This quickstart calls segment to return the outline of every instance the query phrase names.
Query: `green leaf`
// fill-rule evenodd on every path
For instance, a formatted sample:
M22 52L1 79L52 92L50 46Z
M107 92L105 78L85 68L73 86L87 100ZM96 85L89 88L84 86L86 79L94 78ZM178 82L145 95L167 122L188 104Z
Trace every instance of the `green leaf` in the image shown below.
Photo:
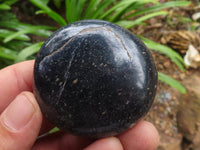
M41 10L39 10L35 12L36 15L43 14L45 14L45 11Z
M167 12L165 11L161 11L157 12L154 12L138 18L139 19L127 21L124 20L116 22L116 24L117 24L126 28L127 28L127 29L139 24L143 23L142 22L154 17L157 16L164 15L162 16L167 15Z
M19 62L26 60L28 57L38 52L40 49L43 43L44 42L40 42L38 43L37 43L25 48L22 50L21 51L17 56L15 60L16 63Z
M133 13L132 13L124 18L125 19L126 19L137 16L153 12L162 10L166 8L174 7L187 6L190 4L191 4L191 2L185 1L169 1L171 2L160 3L162 4L158 3L157 5L151 6L152 7L143 8L140 10L138 10Z
M41 2L45 5L47 5L48 4L50 0L42 0Z
M73 15L71 8L72 9L71 5L72 7L72 0L65 0L65 4L66 12L65 11L67 20L68 23L72 21Z
M127 5L129 5L134 2L138 0L123 0L119 2L115 5L109 9L102 15L98 18L100 19L104 19L113 13L118 9Z
M1 3L3 1L3 3L9 5L10 6L17 2L18 0L0 0Z
M10 21L6 20L8 21L0 21L0 27L6 28L10 28L11 29L20 31L28 28L33 28L37 27L43 29L55 30L57 28L55 28L51 26L43 26L45 25L41 26L37 26L29 24L21 23L17 21Z
M67 24L63 18L57 13L47 6L47 5L44 1L38 0L30 0L30 2L34 4L36 6L43 10L47 15L48 13L49 18L50 17L58 23L59 25L64 26Z
M79 0L77 1L76 12L73 13L77 14L75 16L75 21L81 20L81 16L85 5L86 5L87 0ZM92 12L93 11L89 12L92 13ZM97 1L99 0L95 0Z
M81 20L81 15L85 5L87 1L88 0L65 0L66 12L67 22L70 23L80 20Z
M0 10L10 10L12 8L8 5L3 3L4 4L0 4Z
M145 44L149 49L155 50L160 52L168 56L181 70L181 71L185 71L184 67L185 65L183 58L176 52L170 48L161 44L155 42L151 40L138 35L138 36Z
M60 130L59 128L55 127L53 129L49 131L50 134L54 133Z
M183 94L187 93L186 92L186 90L184 86L177 81L170 77L162 73L158 72L158 79L163 82L171 86L171 87L175 88Z
M6 48L11 49L17 52L18 52L22 49L31 45L33 44L30 42L19 40L14 40L12 41L11 41L7 43L2 43L0 44L4 47L8 47Z
M97 9L93 12L90 14L93 16L90 16L90 19L101 19L100 16L104 14L104 10L108 8L109 8L110 5L114 3L113 2L117 1L115 0L104 0L101 4L97 6ZM87 17L86 19L88 19Z
M92 13L95 12L97 8L97 7L101 1L102 0L90 0L90 1L87 7L84 11L83 18L86 18L84 19L89 18L87 19L92 18L90 17L94 14Z
M15 60L15 59L17 55L18 54L14 51L5 47L0 46L0 57L5 59L14 60Z
M124 0L120 1L112 7L109 9L101 16L100 17L99 19L105 19L110 15L116 11L120 9L122 9L120 13L124 11L122 10L125 9L129 6L136 2L138 2L138 0ZM150 1L153 3L156 3L156 1L154 0ZM148 1L149 3L149 0L144 0L141 2L145 2Z
M0 37L3 38L9 37L11 35L16 33L13 31L8 30L4 29L0 29ZM21 35L16 35L13 39L21 40L25 41L29 41L31 39L29 37L23 34L19 34Z
M49 27L47 26L37 26L35 27L30 27L14 33L6 37L3 41L5 43L6 43L16 38L17 37L21 36L22 35L30 33L41 36L48 37L52 34L52 32L44 29L49 29Z
M8 21L0 21L0 27L13 29L14 30L22 30L28 27L29 27L29 25L27 26L24 24L20 23L17 21L12 21L6 20Z
M110 18L109 16L109 21L112 22L113 22L120 19L125 13L126 15L127 10L132 11L135 9L139 9L137 8L144 6L144 4L149 3L147 4L153 3L157 3L157 1L153 0L145 0L139 1L135 0L137 1L132 1L129 3L127 3L124 5L115 10L114 16L113 14Z

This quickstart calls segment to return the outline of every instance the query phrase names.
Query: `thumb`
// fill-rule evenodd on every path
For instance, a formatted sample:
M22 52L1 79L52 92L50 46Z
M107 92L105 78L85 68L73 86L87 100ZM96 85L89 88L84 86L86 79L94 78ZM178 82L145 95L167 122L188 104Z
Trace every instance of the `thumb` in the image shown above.
M35 99L33 94L29 92L24 92L20 94L19 94L4 111L1 115L0 118L0 144L1 150L30 150L35 141L39 133L40 128L42 123L42 115L38 105Z

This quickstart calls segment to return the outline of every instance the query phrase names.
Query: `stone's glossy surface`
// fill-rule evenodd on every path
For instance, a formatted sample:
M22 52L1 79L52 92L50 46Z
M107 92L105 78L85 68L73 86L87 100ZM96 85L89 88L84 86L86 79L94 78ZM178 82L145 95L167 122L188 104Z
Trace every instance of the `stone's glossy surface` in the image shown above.
M132 126L137 121L147 113L151 106L155 96L157 81L157 71L151 55L143 43L134 35L130 32L114 24L105 21L95 20L86 20L70 24L54 33L43 45L37 57L34 68L34 91L42 111L46 118L59 128L77 135L92 137L101 137L114 135L119 133Z

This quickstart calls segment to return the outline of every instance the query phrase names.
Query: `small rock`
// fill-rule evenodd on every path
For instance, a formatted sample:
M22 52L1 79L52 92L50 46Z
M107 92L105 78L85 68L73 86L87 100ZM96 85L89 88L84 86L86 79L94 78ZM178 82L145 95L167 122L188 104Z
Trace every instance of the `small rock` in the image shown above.
M200 54L196 48L192 45L190 44L185 56L184 57L184 61L187 66L191 67L196 69L197 68L200 66Z
M157 84L157 72L156 67L150 53L146 47L138 37L125 29L109 22L98 20L84 20L67 25L56 32L45 42L38 54L35 62L34 71L34 92L44 116L54 125L63 130L79 136L100 138L99 137L113 136L131 127L148 112L153 102L155 96Z
M198 13L194 13L192 16L193 21L194 20L198 20L200 17L200 12L196 12Z
M194 74L194 75L187 78L184 82L184 84L187 89L187 94L183 95L180 96L180 106L177 115L177 124L179 132L183 134L183 136L189 143L193 144L193 147L198 147L196 146L200 145L200 110L200 92L199 94L200 88L200 76L196 74Z

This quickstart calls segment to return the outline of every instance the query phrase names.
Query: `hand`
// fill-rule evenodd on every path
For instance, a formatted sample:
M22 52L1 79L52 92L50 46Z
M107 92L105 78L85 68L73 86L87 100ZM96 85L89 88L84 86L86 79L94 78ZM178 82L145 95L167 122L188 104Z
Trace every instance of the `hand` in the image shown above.
M72 150L82 150L80 149L89 150L155 150L158 144L159 138L158 133L154 126L150 123L145 121L140 121L132 128L117 136L104 138L97 140L79 137L71 135L66 133L60 132L41 138L37 139L38 135L40 135L50 130L53 126L46 120L42 116L42 114L35 98L32 93L33 73L33 67L34 61L27 61L21 63L10 66L1 70L0 71L0 146L1 150L30 150L28 149L37 150L59 150L63 149Z

